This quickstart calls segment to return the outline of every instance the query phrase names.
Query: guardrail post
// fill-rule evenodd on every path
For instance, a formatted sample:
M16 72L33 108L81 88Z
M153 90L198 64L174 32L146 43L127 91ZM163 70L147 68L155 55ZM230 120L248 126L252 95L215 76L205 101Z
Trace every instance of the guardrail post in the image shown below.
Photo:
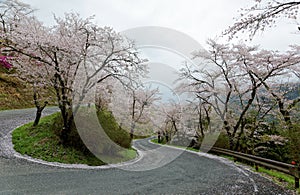
M258 170L258 165L259 164L255 163L255 168L257 172Z

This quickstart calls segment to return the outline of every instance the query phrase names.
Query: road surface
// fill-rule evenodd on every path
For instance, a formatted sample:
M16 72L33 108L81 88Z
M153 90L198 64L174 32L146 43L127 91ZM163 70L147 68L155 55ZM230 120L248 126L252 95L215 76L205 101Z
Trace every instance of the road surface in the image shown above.
M236 166L232 163L218 158L210 158L200 154L188 152L168 147L162 147L150 143L148 139L139 140L134 143L135 147L140 150L141 156L137 162L125 165L117 168L101 169L68 169L44 165L31 162L8 155L1 151L4 148L0 148L0 194L292 194L283 188L260 176L245 169ZM0 140L15 127L34 119L34 109L6 111L0 112ZM45 113L51 113L56 109L48 109Z

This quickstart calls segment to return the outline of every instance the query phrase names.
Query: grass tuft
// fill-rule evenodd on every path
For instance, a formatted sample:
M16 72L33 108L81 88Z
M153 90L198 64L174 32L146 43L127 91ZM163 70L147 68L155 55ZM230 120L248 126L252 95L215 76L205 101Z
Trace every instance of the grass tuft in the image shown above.
M275 170L272 170L261 167L259 167L258 170L258 172L265 174L267 176L271 177L273 181L279 184L281 184L289 189L294 189L295 183L294 177L286 174L284 173L279 172ZM298 192L299 194L299 190L298 188Z

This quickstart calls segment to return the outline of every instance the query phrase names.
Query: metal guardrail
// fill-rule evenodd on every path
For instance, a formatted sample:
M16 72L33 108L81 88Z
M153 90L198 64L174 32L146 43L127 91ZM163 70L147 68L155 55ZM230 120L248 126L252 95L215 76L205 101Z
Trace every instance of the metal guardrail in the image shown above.
M234 157L238 159L241 159L254 163L257 171L259 165L264 167L282 172L292 176L295 178L295 188L299 188L299 186L300 166L298 166L281 162L268 159L248 154L246 154L234 151L221 148L214 147L209 150L212 152L229 155Z

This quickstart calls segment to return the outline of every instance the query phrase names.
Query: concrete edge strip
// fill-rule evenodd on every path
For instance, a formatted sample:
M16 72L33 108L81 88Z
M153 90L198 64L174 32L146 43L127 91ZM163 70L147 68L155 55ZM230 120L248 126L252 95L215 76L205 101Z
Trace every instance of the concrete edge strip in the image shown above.
M128 161L115 164L111 164L99 166L91 166L84 164L68 164L56 162L50 162L39 159L36 159L27 155L23 155L14 150L12 140L12 133L17 127L16 128L8 133L5 137L7 139L9 139L9 143L10 143L8 146L13 156L17 158L27 160L27 161L40 164L50 166L62 168L75 169L107 169L116 168L124 166L127 166L136 163L142 159L144 157L143 156L142 152L135 147L133 146L131 147L137 151L137 157L134 159Z

